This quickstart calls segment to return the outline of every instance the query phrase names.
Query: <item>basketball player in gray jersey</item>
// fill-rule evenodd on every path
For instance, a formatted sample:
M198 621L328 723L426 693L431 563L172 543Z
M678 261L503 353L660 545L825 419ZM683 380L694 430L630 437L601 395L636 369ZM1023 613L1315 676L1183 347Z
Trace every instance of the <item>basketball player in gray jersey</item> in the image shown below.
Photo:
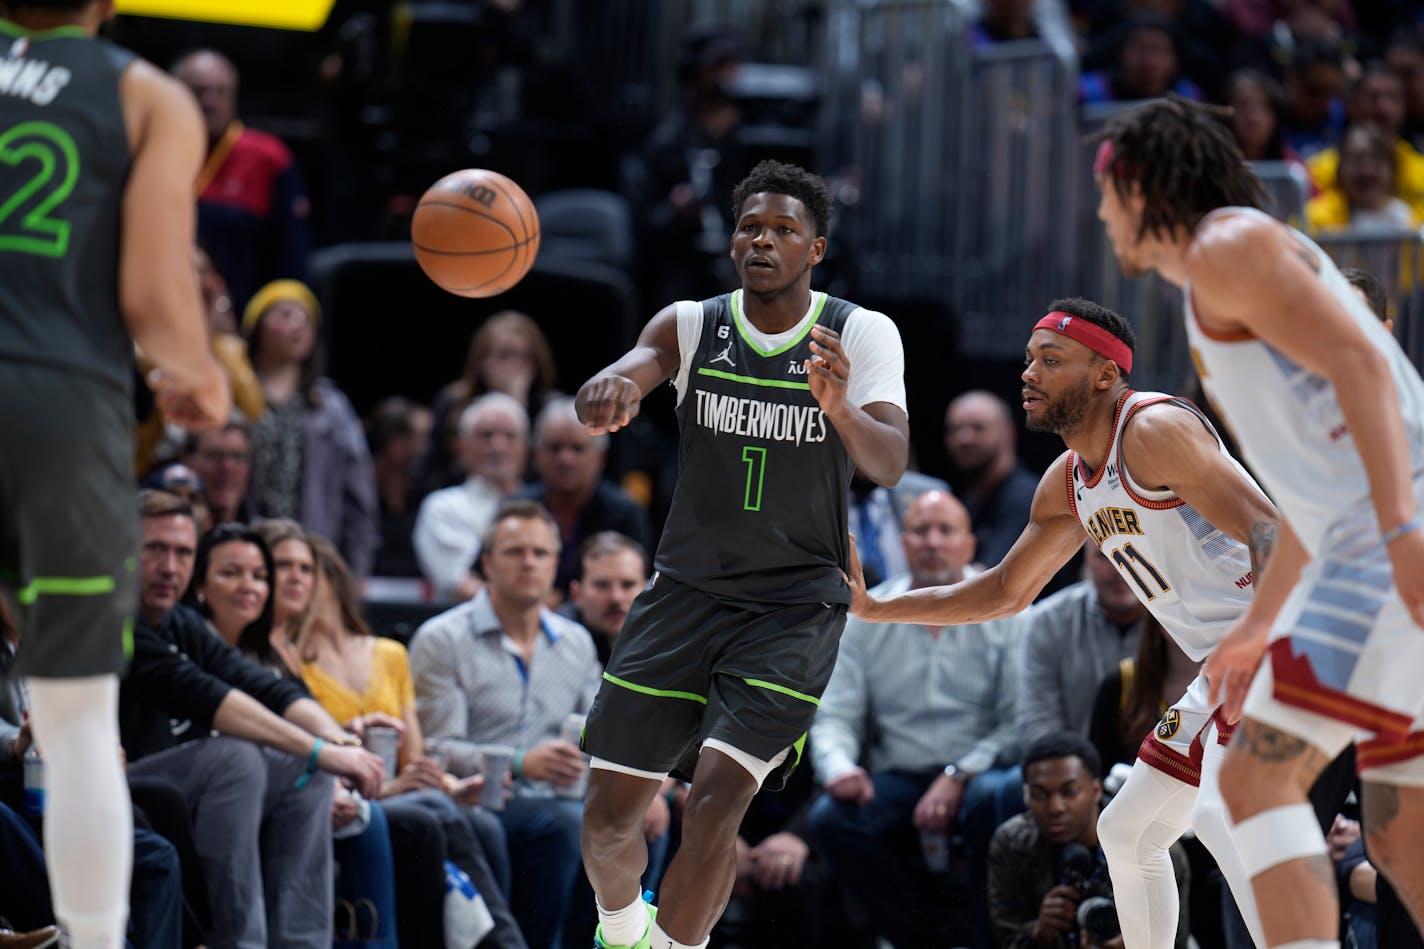
M849 480L854 467L879 484L894 485L905 470L908 452L901 344L895 325L882 315L810 290L810 274L825 252L830 199L820 179L794 166L764 161L733 192L731 255L743 288L711 300L670 304L649 322L634 349L579 389L579 417L597 434L628 425L648 391L670 378L677 389L680 430L679 479L651 581L628 614L588 720L583 747L594 757L584 815L582 854L600 906L595 946L676 949L704 946L735 881L737 832L746 808L764 781L778 787L800 756L806 730L832 670L850 596L841 571L848 565L847 514ZM692 778L681 847L663 882L660 914L653 920L639 898L639 879L646 863L642 816L669 773Z
M0 579L20 608L23 637L14 667L25 679L31 729L46 761L46 850L56 914L77 949L122 945L129 888L131 813L118 755L117 694L136 591L137 514L130 469L133 447L132 379L135 341L158 368L151 382L168 420L191 427L215 426L229 411L230 398L222 371L209 353L191 258L195 216L192 186L203 155L203 130L197 108L184 88L132 54L94 37L113 10L112 0L6 0L0 29L0 147L7 159L0 166L0 446Z

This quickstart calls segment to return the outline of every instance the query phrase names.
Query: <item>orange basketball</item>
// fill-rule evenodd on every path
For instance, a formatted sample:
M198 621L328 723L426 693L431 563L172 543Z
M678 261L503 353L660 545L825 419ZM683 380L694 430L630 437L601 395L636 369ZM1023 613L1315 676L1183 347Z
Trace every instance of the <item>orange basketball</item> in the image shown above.
M487 298L508 290L529 271L539 248L539 221L532 201L519 185L504 175L484 169L464 169L442 177L423 194L413 214L411 226L413 248L417 261L433 282L451 293L467 297Z

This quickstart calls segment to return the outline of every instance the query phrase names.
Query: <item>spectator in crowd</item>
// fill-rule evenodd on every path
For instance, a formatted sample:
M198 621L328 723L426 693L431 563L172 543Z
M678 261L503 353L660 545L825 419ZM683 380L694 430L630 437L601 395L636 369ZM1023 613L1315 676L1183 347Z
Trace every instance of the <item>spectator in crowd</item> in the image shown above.
M1115 64L1104 70L1086 72L1079 78L1079 99L1084 103L1131 101L1161 97L1171 92L1197 101L1204 98L1200 88L1182 73L1178 38L1171 20L1156 14L1138 13L1127 19L1122 26L1121 38Z
M1343 95L1346 83L1345 56L1337 42L1313 42L1304 44L1295 49L1286 68L1284 82L1286 109L1284 126L1286 142L1300 155L1307 158L1334 144L1345 121Z
M329 886L285 885L294 880L325 880L331 877L331 781L316 771L347 777L368 795L380 787L381 760L351 744L359 744L298 688L247 661L211 633L202 616L177 603L190 578L198 542L190 508L181 499L156 491L141 495L140 617L135 629L132 665L121 690L120 723L131 774L168 780L182 792L194 817L194 837L211 896L215 933L223 933L236 945L267 945L268 936L282 946L326 947L331 943L332 897Z
M1392 185L1385 193L1400 198L1417 217L1424 216L1424 156L1402 136L1406 115L1404 90L1399 78L1382 63L1376 62L1366 66L1363 74L1352 84L1347 103L1347 116L1351 126L1366 124L1376 126L1391 153L1394 172ZM1344 191L1346 182L1340 168L1348 134L1347 129L1336 146L1325 149L1310 158L1307 164L1316 187L1326 194Z
M742 56L733 34L718 24L689 26L678 42L675 74L683 101L654 128L639 150L624 163L631 206L641 212L635 224L639 240L640 282L645 299L696 300L714 296L733 281L726 255L731 228L728 213L732 189L750 169L749 158L738 134L745 117L732 92Z
M559 527L561 548L555 583L556 591L565 597L578 568L576 553L584 539L600 531L613 530L626 535L647 548L651 538L646 513L617 486L603 477L608 447L609 435L592 436L578 418L573 398L562 397L548 402L536 421L533 444L534 466L539 479L527 489L525 496L545 506Z
M1086 736L1089 732L1097 686L1121 661L1136 654L1146 609L1124 579L1091 540L1084 543L1084 580L1038 602L1025 616L1026 636L1018 685L1017 726L1023 742L1030 743L1051 731L1068 730Z
M205 489L211 516L210 523L246 522L249 518L247 497L252 466L251 431L248 423L234 415L226 424L217 430L191 435L182 460L198 474Z
M1384 286L1379 279L1369 272L1358 268L1342 268L1341 272L1357 293L1391 334L1394 330L1394 322L1389 316L1389 300Z
M980 17L971 25L969 33L971 47L978 48L991 45L995 43L1037 38L1038 34L1033 19L1034 0L985 0Z
M271 593L275 571L272 554L262 536L252 528L242 524L230 523L216 527L200 538L195 556L189 596L214 633L230 647L242 652L253 652L267 647L272 628L273 599Z
M1388 134L1379 126L1372 123L1357 123L1349 127L1342 138L1335 184L1309 202L1306 208L1306 229L1312 233L1348 233L1354 235L1393 234L1417 228L1422 218L1408 203L1396 196L1399 167L1397 150L1392 147Z
M192 509L200 536L213 527L212 512L207 500L206 490L197 472L182 462L174 461L157 468L144 479L143 487L168 492L186 500Z
M1031 504L1039 479L1019 461L1016 452L1016 431L1008 403L987 391L977 390L962 394L949 403L945 416L945 445L951 468L950 483L967 510L975 531L976 563L986 566L996 565L1012 545L1028 521Z
M982 892L988 843L993 828L1018 809L1020 776L1013 764L1018 752L1013 713L1020 627L1017 618L969 625L952 630L897 624L874 625L851 617L842 636L838 660L811 729L812 764L827 793L811 812L811 831L840 879L866 905L873 929L899 949L914 949L932 944L932 928L917 896L926 886L926 864L913 844L914 832L944 838L953 831L964 836L973 892ZM907 509L902 536L910 574L893 578L876 589L886 595L959 581L974 552L974 540L963 504L937 490L923 495ZM987 943L987 932L974 934L977 946Z
M579 574L571 581L569 609L563 611L587 629L593 637L600 664L606 666L614 644L634 600L647 584L649 575L647 551L636 541L615 531L602 531L589 537L580 545L577 556Z
M377 576L417 577L421 574L412 539L419 500L415 482L417 465L428 449L432 422L430 410L402 397L393 396L377 404L366 423L367 438L372 457L380 514L380 544L372 571Z
M876 585L893 576L902 575L908 571L899 530L906 510L919 496L931 490L950 491L949 486L942 480L907 469L898 484L891 488L883 487L864 477L857 471L851 482L848 521L850 533L855 537L867 585Z
M1097 690L1088 733L1106 769L1117 763L1132 764L1136 759L1142 742L1175 701L1186 693L1187 688L1200 672L1201 662L1193 662L1150 614L1143 621L1136 657L1123 658L1102 680Z
M551 347L536 322L524 313L507 310L495 314L483 323L471 338L463 375L440 390L432 404L433 424L429 451L421 466L420 483L422 494L441 488L461 484L469 472L460 462L458 443L458 426L467 405L482 395L498 392L509 396L522 406L526 414L525 431L554 392L556 369Z
M336 544L359 577L369 576L379 542L379 509L370 454L360 421L346 396L328 379L317 375L317 332L322 310L308 287L294 280L278 280L263 286L245 307L242 324L269 409L253 429L252 448L254 460L250 493L255 515L266 517L290 517Z
M202 48L184 56L172 66L173 75L193 92L202 112L208 140L207 158L197 182L199 239L228 283L235 307L243 307L258 287L276 278L305 279L310 240L308 228L309 204L297 164L288 148L274 136L244 126L237 116L238 72L229 59L217 51Z
M1001 825L994 833L989 856L988 904L997 945L1009 949L1121 946L1121 939L1095 939L1078 922L1078 910L1090 897L1112 898L1112 887L1096 831L1102 796L1100 761L1091 743L1079 733L1061 731L1048 733L1031 742L1023 758L1023 794L1028 810ZM1187 905L1188 870L1179 842L1170 849L1182 906ZM1188 946L1187 915L1181 913L1176 943L1178 949Z
M1283 161L1298 165L1303 173L1307 170L1300 156L1285 140L1283 124L1285 111L1284 90L1276 80L1263 72L1248 69L1235 72L1227 80L1225 91L1226 103L1231 109L1229 124L1244 157L1249 161Z
M1390 38L1385 55L1385 62L1398 79L1404 91L1405 107L1405 120L1400 132L1417 150L1424 152L1424 24L1402 29Z
M1366 853L1359 821L1338 814L1326 837L1327 851L1335 870L1339 886L1344 928L1350 934L1352 949L1375 949L1379 945L1376 914L1378 871L1370 862ZM1391 945L1386 949L1406 949Z
M530 500L503 504L484 534L480 557L487 585L474 598L423 623L412 641L410 657L420 726L432 751L447 755L449 769L460 776L480 773L482 753L500 745L512 748L515 792L501 813L514 870L512 904L515 917L531 949L555 949L569 909L570 896L579 867L582 800L549 794L550 789L571 788L586 775L586 764L577 747L560 737L566 717L587 712L600 681L593 641L582 627L548 610L544 605L551 592L559 551L558 527L546 510ZM486 781L500 781L504 775L485 773Z
M466 474L464 484L436 490L421 502L411 540L423 575L434 585L438 597L466 601L482 588L484 580L474 569L479 553L479 541L501 503L519 488L528 452L528 418L521 404L504 392L488 392L477 397L462 410L459 425L458 457Z

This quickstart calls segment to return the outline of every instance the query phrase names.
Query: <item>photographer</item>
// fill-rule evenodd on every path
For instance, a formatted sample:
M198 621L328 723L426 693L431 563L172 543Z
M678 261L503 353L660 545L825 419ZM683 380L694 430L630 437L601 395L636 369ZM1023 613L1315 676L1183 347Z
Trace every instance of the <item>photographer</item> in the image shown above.
M1097 822L1102 803L1099 756L1090 742L1075 733L1056 731L1041 737L1029 746L1023 760L1025 802L1029 811L1007 821L996 830L990 846L988 889L989 910L996 943L1003 947L1069 947L1118 949L1122 947L1105 860L1098 843ZM1178 844L1170 849L1182 905L1187 905L1187 868ZM1186 914L1179 921L1176 945L1181 949L1187 945Z

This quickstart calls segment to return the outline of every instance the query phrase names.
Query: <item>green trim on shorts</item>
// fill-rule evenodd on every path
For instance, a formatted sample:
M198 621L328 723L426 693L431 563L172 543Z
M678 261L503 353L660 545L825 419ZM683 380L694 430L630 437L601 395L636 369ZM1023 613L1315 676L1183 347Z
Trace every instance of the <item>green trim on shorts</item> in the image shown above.
M37 577L31 580L29 584L15 591L18 603L26 606L33 605L41 595L93 596L113 593L117 587L113 576L97 576L93 577Z
M744 677L739 677L748 685L773 691L810 703L819 708L820 700L814 697L775 683L764 680Z
M706 697L690 692L657 689L633 683L604 672L602 676L604 680L632 691L656 697L684 699L694 701L706 705L708 701Z
M134 652L134 618L131 616L125 618L121 634L124 660L127 664L132 661Z

